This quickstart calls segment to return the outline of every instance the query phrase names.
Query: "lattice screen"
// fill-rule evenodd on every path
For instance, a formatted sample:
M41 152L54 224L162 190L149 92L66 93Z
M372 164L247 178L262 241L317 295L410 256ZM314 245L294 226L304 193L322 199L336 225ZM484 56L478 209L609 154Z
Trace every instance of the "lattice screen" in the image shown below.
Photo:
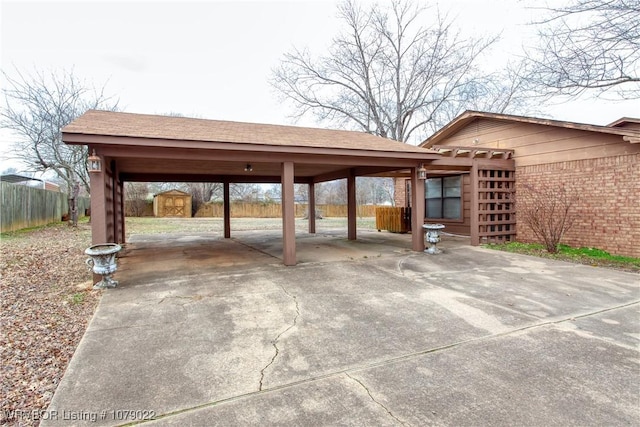
M516 240L516 224L514 200L515 188L515 171L507 170L490 170L478 169L478 226L480 243L499 243Z

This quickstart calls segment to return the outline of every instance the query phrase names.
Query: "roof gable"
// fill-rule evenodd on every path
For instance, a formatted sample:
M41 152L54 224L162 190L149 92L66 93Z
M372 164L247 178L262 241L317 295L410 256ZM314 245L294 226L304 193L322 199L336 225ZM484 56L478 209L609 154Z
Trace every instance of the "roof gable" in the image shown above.
M445 140L461 131L469 125L482 119L483 123L492 122L508 124L511 123L523 123L547 126L565 129L570 129L587 132L592 132L617 135L623 136L623 140L634 143L640 141L640 131L633 129L585 124L529 117L501 114L473 111L467 110L435 133L420 144L421 147L428 148L441 143Z

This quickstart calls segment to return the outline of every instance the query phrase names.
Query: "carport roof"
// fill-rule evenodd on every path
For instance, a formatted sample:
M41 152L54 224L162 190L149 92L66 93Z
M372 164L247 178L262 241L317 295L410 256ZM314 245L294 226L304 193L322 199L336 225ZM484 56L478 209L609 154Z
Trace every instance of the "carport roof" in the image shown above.
M253 144L263 146L276 146L362 150L402 153L434 153L429 150L362 132L301 127L213 120L192 118L91 110L61 130L67 134L154 139L159 140L192 141L240 144Z

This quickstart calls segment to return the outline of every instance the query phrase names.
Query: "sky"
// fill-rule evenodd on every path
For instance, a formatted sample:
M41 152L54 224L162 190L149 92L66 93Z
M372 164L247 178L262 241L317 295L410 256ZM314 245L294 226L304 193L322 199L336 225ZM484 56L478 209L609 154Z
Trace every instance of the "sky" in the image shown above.
M326 50L339 28L335 0L259 1L107 1L2 1L0 5L0 68L12 76L19 71L70 69L90 85L105 86L106 92L119 98L119 109L128 112L158 114L178 113L189 116L221 120L311 126L321 126L310 118L294 122L291 108L281 102L269 83L273 68L277 66L283 54L295 46L320 54ZM518 51L521 45L531 42L533 30L527 23L535 19L539 12L526 6L540 2L532 0L441 0L440 9L448 12L466 34L479 35L502 31L502 41L493 57L498 61ZM566 103L550 107L547 111L553 119L605 125L623 116L640 116L640 100L620 102L588 101ZM0 129L0 170L16 165L9 160L12 134Z

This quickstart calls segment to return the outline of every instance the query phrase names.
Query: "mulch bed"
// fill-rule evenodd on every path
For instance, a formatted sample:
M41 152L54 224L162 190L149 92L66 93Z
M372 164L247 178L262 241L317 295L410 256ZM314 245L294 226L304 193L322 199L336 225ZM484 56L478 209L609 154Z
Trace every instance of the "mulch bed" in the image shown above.
M33 230L3 234L0 241L0 354L2 379L0 393L0 424L19 425L38 425L38 421L27 414L35 414L46 409L97 306L102 291L92 291L91 273L85 262L84 250L90 245L90 224L82 223L75 229L64 223ZM22 411L15 417L13 411Z

